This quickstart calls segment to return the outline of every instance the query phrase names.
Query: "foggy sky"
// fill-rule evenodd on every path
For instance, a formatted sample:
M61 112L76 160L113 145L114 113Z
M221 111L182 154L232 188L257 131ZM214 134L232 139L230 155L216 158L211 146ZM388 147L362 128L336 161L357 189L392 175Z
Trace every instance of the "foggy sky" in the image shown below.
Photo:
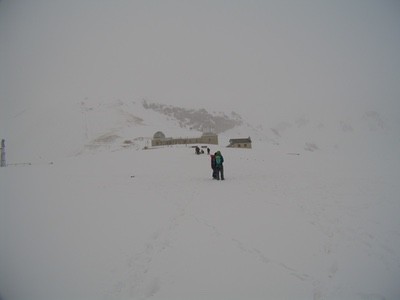
M292 1L238 1L234 0L206 1L136 1L74 0L70 1L52 0L2 0L0 4L0 118L4 119L34 105L52 102L74 101L78 103L85 98L104 100L118 98L137 100L145 98L155 102L177 105L238 112L256 118L277 118L296 113L306 113L328 115L333 112L343 113L354 109L399 112L400 78L400 1L341 0L335 1L312 0Z

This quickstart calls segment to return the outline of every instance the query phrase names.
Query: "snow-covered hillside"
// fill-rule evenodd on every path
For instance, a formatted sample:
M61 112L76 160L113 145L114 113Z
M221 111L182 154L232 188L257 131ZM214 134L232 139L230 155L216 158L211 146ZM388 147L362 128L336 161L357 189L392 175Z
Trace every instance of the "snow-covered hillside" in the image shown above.
M224 148L229 138L247 134L254 126L243 125L221 135L219 146L211 146L212 151L221 150L225 160L226 181L212 181L209 156L195 154L190 145L141 150L156 129L172 136L197 135L201 132L179 127L175 121L132 102L111 101L107 104L91 103L87 100L68 107L51 107L47 112L39 107L21 112L14 120L31 126L19 126L14 133L26 137L15 147L13 138L9 139L9 162L25 160L24 155L31 153L31 165L12 165L0 169L0 293L2 300L25 299L334 299L399 299L398 279L400 275L400 210L398 181L400 165L391 131L379 128L363 136L357 129L336 131L352 138L335 146L321 125L312 132L309 122L296 122L286 128L290 135L278 130L279 137L265 124L265 129L255 129L260 135L253 139L253 150L243 150ZM130 139L133 144L123 144Z
M230 1L106 1L0 0L0 140L5 140L6 167L0 167L0 300L229 299L323 299L400 300L400 187L400 83L400 2L364 0L340 1ZM195 154L190 145L151 149L151 138L160 130L166 137L191 138L211 131L218 134L219 145L211 147L212 152L220 150L225 158L226 181L212 181L209 156ZM252 150L225 148L232 138L252 139Z
M283 119L279 122L270 120L267 116L264 120L247 119L234 112L227 115L223 112L209 112L205 109L198 110L157 104L139 99L112 99L102 100L85 98L80 101L40 104L30 107L14 108L3 121L4 125L1 131L7 143L7 151L8 163L41 163L89 152L94 153L101 151L115 151L126 148L138 150L150 145L150 140L156 131L163 131L167 137L198 137L205 131L212 131L220 134L220 146L227 146L230 138L251 137L253 141L262 141L282 148L282 151L295 152L313 151L332 152L342 152L346 155L349 151L361 153L368 152L379 156L388 151L393 155L400 149L400 140L397 133L400 127L400 120L397 115L377 112L360 110L356 113L347 115L334 115L328 118L318 114L308 115L301 114L291 118ZM202 116L206 122L201 124Z

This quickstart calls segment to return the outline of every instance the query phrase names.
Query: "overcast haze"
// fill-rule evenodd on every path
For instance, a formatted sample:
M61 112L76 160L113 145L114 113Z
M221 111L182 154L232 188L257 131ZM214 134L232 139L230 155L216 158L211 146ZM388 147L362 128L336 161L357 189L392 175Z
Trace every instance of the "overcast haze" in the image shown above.
M177 105L240 112L246 117L265 118L283 118L294 113L318 114L323 117L334 112L342 113L356 109L361 111L372 110L399 112L400 78L400 2L396 1L135 1L18 1L2 0L0 5L0 90L2 119L40 103L67 101L78 102L87 97L93 99L148 99L158 102Z
M59 0L0 0L0 139L6 139L7 166L0 168L0 300L106 299L202 299L208 295L223 299L353 299L358 300L399 299L400 257L400 185L400 1L378 0L209 1ZM209 145L212 152L221 150L224 156L225 181L212 181L209 156L195 155L189 145L161 147L145 152L154 133L161 130L168 137L197 137L208 127L218 133L219 145ZM227 148L229 139L251 136L252 150Z

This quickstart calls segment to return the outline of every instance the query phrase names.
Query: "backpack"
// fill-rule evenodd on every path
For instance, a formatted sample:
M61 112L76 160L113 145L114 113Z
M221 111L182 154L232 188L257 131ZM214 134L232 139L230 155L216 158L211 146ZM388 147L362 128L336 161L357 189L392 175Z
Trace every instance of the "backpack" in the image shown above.
M217 166L221 166L222 164L222 160L221 156L217 155L216 157L215 155L215 161Z

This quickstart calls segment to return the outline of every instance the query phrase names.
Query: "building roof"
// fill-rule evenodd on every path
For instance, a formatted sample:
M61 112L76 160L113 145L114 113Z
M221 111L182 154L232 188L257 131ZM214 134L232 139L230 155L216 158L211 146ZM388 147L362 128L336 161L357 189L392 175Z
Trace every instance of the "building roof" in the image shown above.
M251 140L249 136L248 138L244 138L232 139L229 140L230 144L246 143L251 143Z
M153 139L165 139L165 136L163 132L159 131L155 133L153 137Z
M211 132L206 132L201 135L203 136L217 136L215 133Z

